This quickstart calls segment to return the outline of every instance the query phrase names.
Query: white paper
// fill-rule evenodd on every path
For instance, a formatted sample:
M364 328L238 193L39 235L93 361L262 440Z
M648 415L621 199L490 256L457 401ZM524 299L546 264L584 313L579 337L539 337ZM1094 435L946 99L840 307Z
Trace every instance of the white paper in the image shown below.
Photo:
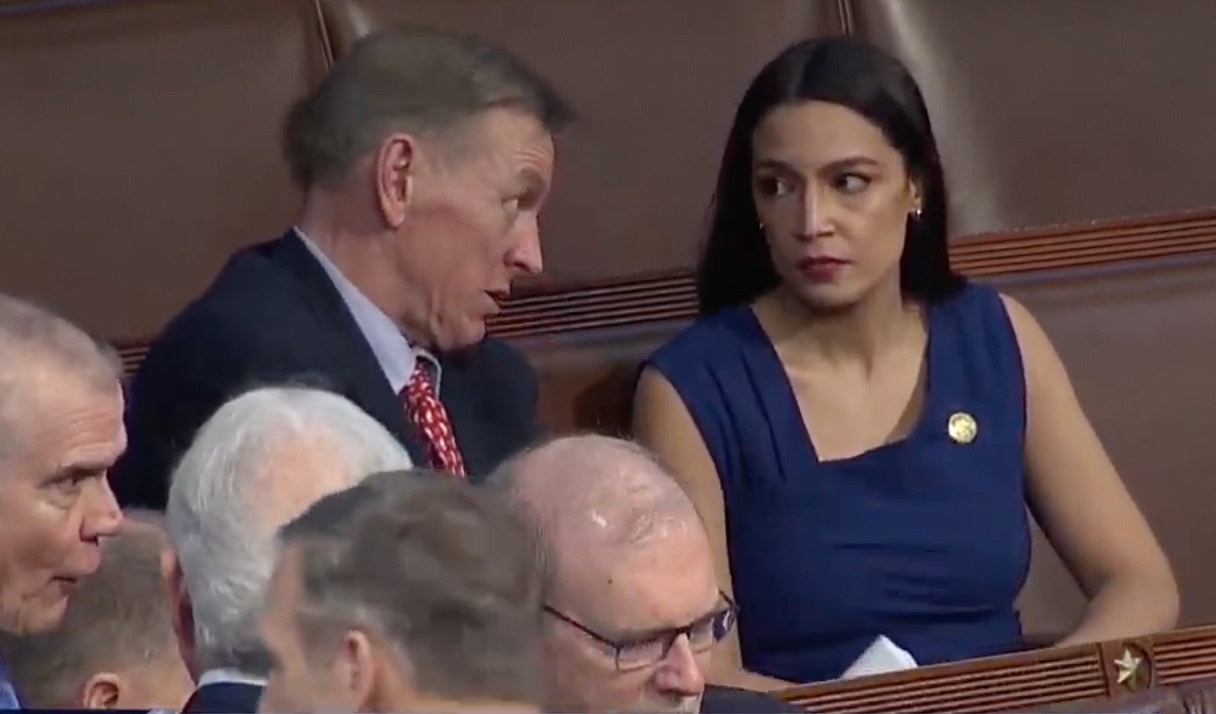
M884 635L880 635L846 671L840 679L849 679L917 668L918 664L909 652L901 648Z

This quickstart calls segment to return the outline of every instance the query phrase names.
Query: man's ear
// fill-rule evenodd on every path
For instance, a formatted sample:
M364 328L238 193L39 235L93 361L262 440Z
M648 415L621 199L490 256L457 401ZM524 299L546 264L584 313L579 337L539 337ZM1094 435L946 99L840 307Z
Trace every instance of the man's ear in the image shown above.
M337 680L345 690L348 703L359 711L383 711L382 701L402 701L402 691L384 692L387 686L399 691L401 684L387 681L386 675L391 674L385 670L386 662L382 662L374 645L364 632L351 630L346 633L334 663L336 670Z
M403 133L395 133L386 138L374 158L374 180L379 207L385 221L390 228L396 230L405 222L408 209L413 199L413 177L417 155L416 141L414 137Z
M201 673L197 671L194 652L195 648L195 634L192 604L185 583L184 574L175 550L166 548L162 553L161 568L165 583L167 604L170 609L169 613L178 645L181 657L192 677L196 680Z
M88 679L83 688L80 706L84 709L118 709L125 683L120 675L110 672L99 672L94 674Z

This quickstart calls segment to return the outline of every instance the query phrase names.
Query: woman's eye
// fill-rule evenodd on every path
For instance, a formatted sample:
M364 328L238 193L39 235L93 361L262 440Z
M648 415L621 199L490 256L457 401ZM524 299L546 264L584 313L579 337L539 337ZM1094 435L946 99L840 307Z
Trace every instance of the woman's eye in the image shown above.
M779 177L773 176L767 176L757 179L757 185L759 192L763 195L773 197L785 195L789 193L793 190L793 186L787 181Z
M858 193L865 190L870 185L871 181L869 177L860 174L852 173L845 173L837 177L834 183L837 189L842 192L847 194Z

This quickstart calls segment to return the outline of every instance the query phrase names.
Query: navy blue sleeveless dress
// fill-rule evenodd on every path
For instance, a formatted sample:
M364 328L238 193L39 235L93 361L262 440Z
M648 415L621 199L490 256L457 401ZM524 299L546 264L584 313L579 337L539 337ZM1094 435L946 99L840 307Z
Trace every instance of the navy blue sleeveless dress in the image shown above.
M647 362L673 385L690 412L716 465L723 493L734 594L740 608L739 635L746 669L798 683L838 678L878 635L886 635L923 665L1010 652L1022 648L1020 623L1014 603L1028 572L1031 544L1024 488L1025 385L1019 348L1001 298L992 288L970 284L959 294L928 309L927 386L922 414L907 438L846 459L824 462L817 459L789 381L768 338L749 307L732 308L697 322L655 353ZM976 428L971 441L964 432L970 424Z

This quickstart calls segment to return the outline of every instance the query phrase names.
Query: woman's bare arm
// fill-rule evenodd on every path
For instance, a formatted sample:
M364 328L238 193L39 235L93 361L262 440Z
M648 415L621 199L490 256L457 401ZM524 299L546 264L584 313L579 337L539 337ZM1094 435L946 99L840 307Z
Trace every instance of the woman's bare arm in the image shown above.
M733 597L727 548L723 496L716 468L692 418L676 391L664 377L654 370L647 369L642 372L635 396L633 415L633 433L640 442L655 452L693 502L705 525L713 552L715 568L721 590ZM742 666L737 631L732 631L714 653L712 669L708 676L712 683L762 691L770 691L792 686L788 682L745 671Z
M1025 453L1030 504L1045 533L1090 600L1080 623L1059 645L1072 644L1136 636L1171 629L1176 624L1180 604L1177 588L1169 563L1147 523L1123 483L1081 407L1063 364L1044 331L1027 309L1007 296L1005 302L1021 349L1025 373L1027 414Z

